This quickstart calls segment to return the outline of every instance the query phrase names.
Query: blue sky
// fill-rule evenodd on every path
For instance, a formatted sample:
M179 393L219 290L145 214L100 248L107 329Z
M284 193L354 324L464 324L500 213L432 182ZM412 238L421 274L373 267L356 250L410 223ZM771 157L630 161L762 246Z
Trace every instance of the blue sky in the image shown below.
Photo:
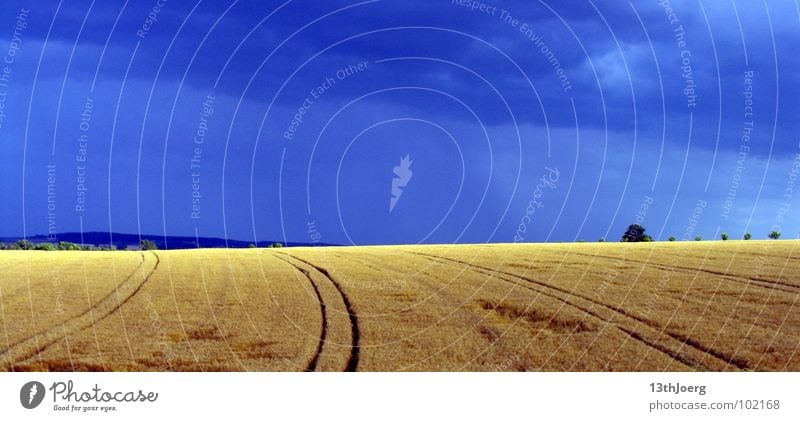
M235 239L364 244L597 240L601 237L617 240L629 223L641 222L655 238L753 234L758 239L777 228L789 239L800 235L796 181L800 165L798 56L800 11L795 1L567 2L378 1L83 1L6 2L0 10L0 53L6 60L7 82L0 89L1 236L90 231L229 237ZM405 177L400 160L408 156Z

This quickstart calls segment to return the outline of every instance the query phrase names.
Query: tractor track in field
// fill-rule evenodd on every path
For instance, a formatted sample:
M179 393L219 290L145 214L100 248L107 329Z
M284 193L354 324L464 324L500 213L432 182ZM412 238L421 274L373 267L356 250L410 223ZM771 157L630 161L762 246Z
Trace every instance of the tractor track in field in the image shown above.
M96 305L96 304L86 308L82 313L81 313L53 326L47 328L45 331L49 331L57 327L59 327L70 320L82 317L91 312ZM142 267L144 264L145 259L143 254L139 254L141 258L136 268L125 279L118 287L123 285L129 281ZM0 351L0 356L4 355L10 349L21 343L25 342L35 337L37 335L30 335L30 336L12 343L6 348ZM114 294L116 290L112 290L99 300L96 302L99 303L107 299Z
M514 354L511 350L500 341L506 332L499 332L496 326L492 325L487 319L468 307L465 302L457 297L444 291L444 288L437 287L426 279L422 280L417 279L415 281L433 293L451 308L455 308L467 317L473 325L472 328L484 338L486 339L489 344L480 354L474 357L475 359L488 352L491 347L502 352ZM362 257L349 257L354 261L358 261L360 265L368 266L378 271L385 271L385 268L378 267L372 262ZM524 371L525 367L514 361L513 366L517 371ZM399 274L403 274L403 272L391 269ZM448 317L455 315L454 310Z
M499 353L506 354L503 358L507 361L512 361L510 365L517 371L526 371L525 366L521 364L518 358L512 358L515 356L514 351L508 348L501 340L507 332L500 332L485 316L480 315L468 307L466 302L451 294L445 292L443 288L438 288L431 282L426 279L416 281L434 294L446 304L449 308L454 309L447 317L453 317L457 311L465 315L471 324L470 329L477 333L489 343L476 355L472 356L472 361L482 357L492 349ZM467 333L458 338L463 338Z
M770 257L774 257L773 255L760 253L747 252L745 252L740 253L746 256L751 256ZM800 260L800 256L796 255L794 256L788 255L790 256L782 256L787 260Z
M417 255L439 263L443 260L470 267L473 271L487 275L492 275L499 279L555 299L571 307L575 308L617 328L635 340L661 352L680 363L692 368L700 368L712 371L718 371L704 364L698 359L683 354L669 347L646 338L634 330L613 322L611 318L603 317L597 312L573 302L568 298L580 299L614 312L638 323L649 329L655 330L659 336L684 344L706 356L732 367L743 370L750 368L746 361L726 355L719 351L710 349L696 341L675 336L655 323L617 307L611 306L580 294L539 281L516 274L486 267L446 257L416 252L403 252ZM528 285L522 285L506 278L509 277L519 279ZM542 289L532 288L530 284L538 285ZM567 298L558 295L563 293ZM551 290L557 293L546 291Z
M505 334L498 331L496 327L483 317L470 308L457 297L450 294L426 280L417 280L415 281L433 293L445 303L447 304L448 308L454 308L466 316L472 324L472 329L486 339L489 344L489 346L481 352L481 355L487 353L490 347L506 353L511 353L513 352L500 342L499 342ZM385 272L385 268L380 267L375 265L373 260L368 259L363 256L352 256L348 258L354 261L358 261L359 265L370 267L379 272ZM524 367L515 362L513 367L518 371L524 371ZM392 269L399 274L403 274L403 272ZM455 311L448 316L449 317L455 316ZM475 356L477 359L480 355Z
M281 260L285 262L293 268L304 275L311 285L316 295L319 304L321 316L321 327L317 347L314 354L307 364L304 371L311 372L316 370L321 356L323 352L323 348L327 337L328 324L327 315L327 309L319 289L316 283L312 278L309 271L291 262L290 260L283 257L277 257ZM280 253L275 253L276 257Z
M357 371L360 357L360 336L361 336L357 314L349 297L345 292L341 285L325 268L316 265L306 260L287 253L277 252L274 254L280 254L289 257L309 266L329 280L340 296L347 312L350 323L351 337L351 341L350 354L346 365L344 371Z
M26 294L28 291L28 285L21 285L16 288L12 290L3 293L3 297L7 299L15 298L17 296L21 294ZM142 266L144 262L144 257L140 253L140 260L136 267L132 273L134 273L139 270ZM113 291L107 294L108 295L113 294ZM5 350L0 351L0 352L4 352ZM18 341L14 343L22 342Z
M517 360L512 357L516 354L501 341L506 332L502 332L485 317L480 315L475 311L469 308L466 302L455 296L444 291L444 288L439 288L427 279L421 279L416 281L437 297L452 310L447 316L447 318L456 317L456 312L463 314L469 322L468 329L480 335L487 343L480 352L472 357L472 361L480 358L493 349L497 352L505 355L503 358L508 361L513 361L511 365L516 371L525 371L525 367ZM463 333L457 340L463 339L468 333ZM453 341L447 348L452 346L457 342Z
M143 269L146 260L144 252L139 266L120 284L112 291L89 307L82 313L48 329L44 332L32 335L27 338L17 342L0 352L0 360L6 360L10 362L7 368L13 370L16 364L30 359L40 354L72 333L80 332L105 319L115 313L141 290L149 280L160 264L160 259L156 253L150 252L155 259L155 264L148 274L142 276L142 282L133 284L131 280Z
M635 317L628 316L626 312L611 308L606 305L562 290L515 274L494 270L454 259L414 252L406 252L423 257L435 263L444 264L441 260L446 260L456 264L460 264L470 267L472 271L484 275L491 275L498 279L543 295L561 302L566 305L589 315L602 322L607 323L633 338L633 339L659 351L682 364L692 368L701 367L706 370L713 370L694 358L685 356L670 348L647 339L635 331L619 325L600 315L596 312L571 302L567 299L546 291L548 288L567 295L585 299L590 302L613 310L628 317L643 323L649 327L653 328L649 323L643 322ZM524 281L526 284L520 284L498 275L510 276ZM527 284L531 283L538 285L541 289L533 288Z
M708 269L666 265L666 264L626 258L617 258L612 256L600 255L596 255L585 253L570 252L569 254L615 261L620 261L630 263L636 263L666 271L674 271L694 274L701 272L721 277L738 283L756 286L776 291L780 291L791 294L796 294L800 293L800 286L794 284L761 278L754 278L723 272Z

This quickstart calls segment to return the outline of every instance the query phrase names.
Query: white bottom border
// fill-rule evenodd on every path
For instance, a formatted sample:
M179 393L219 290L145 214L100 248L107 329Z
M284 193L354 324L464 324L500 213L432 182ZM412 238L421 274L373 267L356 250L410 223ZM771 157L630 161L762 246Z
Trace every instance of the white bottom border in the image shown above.
M151 416L157 419L289 419L398 420L439 419L443 420L592 419L634 420L649 419L716 419L799 420L800 373L355 373L5 373L0 375L0 420L52 419L104 419L141 420ZM122 398L126 392L159 393L155 402L67 402L63 392L54 398L53 388L62 390L69 381L73 382L74 399L96 387L112 396ZM738 408L725 410L652 409L653 404L737 402ZM46 390L42 402L35 409L24 409L20 390L30 381L42 382ZM654 392L651 383L680 387L684 392ZM687 386L704 386L705 393L701 395L696 388Z

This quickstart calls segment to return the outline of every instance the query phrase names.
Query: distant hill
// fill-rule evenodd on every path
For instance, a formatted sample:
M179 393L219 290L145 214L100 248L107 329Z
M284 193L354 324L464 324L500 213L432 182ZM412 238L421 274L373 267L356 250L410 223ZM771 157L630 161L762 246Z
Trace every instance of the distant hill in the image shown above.
M272 240L268 241L259 241L257 244L251 241L227 240L221 238L207 237L170 236L127 234L123 233L91 232L79 233L72 232L57 234L56 241L51 240L45 235L37 235L26 238L33 243L56 242L64 241L79 244L100 246L114 244L118 249L131 248L138 248L141 240L147 239L156 243L159 249L221 248L247 248L251 244L255 244L259 247L265 247L274 243L280 243L288 247L317 246L334 246L334 244L320 243L314 243L284 242ZM21 237L0 237L0 243L13 243L23 238Z

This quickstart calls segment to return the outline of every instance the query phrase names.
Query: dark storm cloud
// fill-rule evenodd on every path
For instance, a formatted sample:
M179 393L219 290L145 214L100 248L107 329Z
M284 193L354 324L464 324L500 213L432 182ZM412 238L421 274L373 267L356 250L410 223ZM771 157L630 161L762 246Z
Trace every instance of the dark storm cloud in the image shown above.
M744 70L752 70L758 77L765 129L771 122L767 107L777 101L773 87L777 81L766 7L754 4L736 5L744 33L730 27L736 17L732 3L724 6L711 2L652 2L622 6L617 2L489 2L493 15L455 1L417 2L385 0L377 2L239 2L235 4L167 2L144 40L135 36L155 2L135 1L123 8L118 2L96 2L80 38L72 74L91 74L114 21L120 17L99 77L114 79L124 74L131 49L137 40L142 42L128 77L153 80L159 65L166 68L158 77L167 81L179 80L192 62L185 83L206 91L220 77L220 92L268 102L298 66L322 50L336 44L294 76L298 87L312 87L331 72L350 63L406 56L431 57L454 62L487 76L525 121L558 126L574 125L570 99L574 99L582 125L631 130L635 105L640 129L657 134L661 129L656 116L662 112L661 91L669 118L686 130L688 111L692 111L699 134L715 138L719 121L719 104L730 111L742 107L736 92ZM363 92L405 83L438 88L476 104L488 93L486 88L476 88L473 74L448 64L429 62L412 70L395 62L379 67L361 79ZM83 2L83 7L62 7L49 42L49 65L43 69L43 76L62 77L66 61L57 55L68 56L90 2ZM769 5L774 32L785 46L798 40L790 30L792 14L789 3ZM686 107L686 82L674 30L680 24L691 56L691 85L698 97L695 108ZM43 34L56 3L36 4L40 16L30 41ZM482 115L487 123L508 123L508 115L500 108ZM786 74L797 62L796 55L779 55L778 71ZM786 93L797 93L797 80L783 77L780 82ZM276 100L290 107L299 98L286 90ZM572 87L565 93L553 63L557 62ZM547 115L543 115L528 82L528 76L540 95ZM780 110L795 109L794 95L785 95ZM723 124L726 136L735 134L736 124ZM745 69L743 35L750 60ZM664 6L674 7L674 25ZM330 13L295 36L295 31ZM259 68L259 72L245 93L245 85ZM353 92L338 91L330 95L352 96ZM405 27L427 27L431 29L389 29ZM597 112L604 105L608 115Z
M597 189L580 186L564 205L565 215L583 220L592 197L611 197L590 209L586 228L610 223L620 201L635 208L643 194L661 194L660 203L679 195L678 207L690 206L697 197L707 194L724 198L742 141L743 127L752 119L754 127L748 138L748 181L760 184L768 156L783 168L797 150L798 79L792 76L798 66L798 12L793 2L618 1L485 1L401 1L169 1L155 14L156 0L98 1L27 2L32 14L15 71L5 137L18 139L29 133L29 169L49 162L49 146L56 140L57 158L70 168L78 113L97 75L94 97L99 107L93 124L95 139L114 139L112 159L108 143L95 145L95 191L120 191L111 206L117 219L135 220L135 209L128 205L137 186L129 175L143 169L142 191L156 207L175 205L167 197L181 194L186 170L161 164L185 161L193 149L185 141L195 129L199 104L208 93L216 95L213 137L207 156L209 231L220 233L223 206L238 221L249 220L248 202L253 154L259 158L253 182L272 195L253 198L271 228L280 225L273 189L288 126L313 91L333 79L336 84L314 100L283 165L297 169L297 188L301 191L311 144L329 118L339 116L323 137L325 147L316 158L319 162L338 162L339 145L369 125L391 118L424 118L444 124L463 141L473 169L485 170L482 122L494 136L498 181L493 181L494 202L484 213L501 219L507 200L524 201L525 190L513 191L518 160L526 177L537 177L544 163L558 164L577 179L596 180ZM22 194L19 181L23 144L7 141L2 158L15 175L4 180L3 190L15 197ZM436 136L412 124L385 133L388 155L404 154L402 136ZM145 231L191 228L180 212L165 212L167 222L159 215L142 218ZM697 183L678 191L675 161L690 160ZM564 216L553 238L567 239L574 235ZM337 73L365 61L369 69L341 79ZM0 9L0 22L14 23L17 5ZM241 221L230 225L238 237L251 234L250 224ZM478 218L485 227L471 241L486 239L495 221ZM514 123L523 127L523 157L519 158ZM742 190L738 203L754 201L758 191ZM780 185L785 181L769 172L766 185ZM0 29L0 44L7 44L10 26ZM752 83L752 105L744 94L748 80ZM17 219L23 211L15 208L5 211ZM152 12L152 26L138 35ZM114 165L113 178L106 177L108 161ZM360 163L379 174L385 168ZM303 205L300 194L287 200ZM583 145L570 147L578 134ZM228 185L225 205L220 189ZM392 167L383 155L376 162ZM371 242L392 242L378 235ZM628 221L617 218L613 230Z

